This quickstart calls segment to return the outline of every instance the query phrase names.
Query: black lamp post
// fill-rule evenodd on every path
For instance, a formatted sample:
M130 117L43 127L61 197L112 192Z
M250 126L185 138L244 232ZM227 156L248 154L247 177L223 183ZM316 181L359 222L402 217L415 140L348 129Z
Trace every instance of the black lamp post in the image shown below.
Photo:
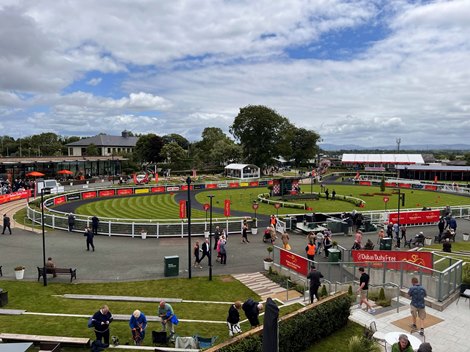
M41 214L42 234L43 255L43 280L44 286L47 286L47 281L46 262L45 241L45 236L44 215L44 194L48 194L52 193L50 188L42 188L41 191Z
M209 232L209 256L208 261L209 259L209 279L211 282L212 278L212 252L211 254L212 248L212 235L213 237L212 228L212 209L213 199L214 195L209 195L208 197L210 200L210 213Z
M191 207L190 190L191 178L188 176L186 180L187 186L187 205L186 209L188 222L188 278L191 279Z

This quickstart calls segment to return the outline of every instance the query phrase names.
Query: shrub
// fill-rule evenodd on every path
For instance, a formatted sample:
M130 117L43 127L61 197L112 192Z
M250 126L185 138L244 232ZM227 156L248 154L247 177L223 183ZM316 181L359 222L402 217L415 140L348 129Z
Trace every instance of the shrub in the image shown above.
M322 285L322 287L320 293L320 297L327 297L328 295L327 288L326 290L326 285Z
M462 283L468 285L470 285L470 263L467 264L463 266L462 275Z
M380 290L378 298L380 300L384 300L386 299L385 294L385 292L383 286Z
M349 340L348 347L348 351L351 352L361 352L365 351L372 352L380 352L381 348L375 341L367 339L363 337L358 336L354 336Z

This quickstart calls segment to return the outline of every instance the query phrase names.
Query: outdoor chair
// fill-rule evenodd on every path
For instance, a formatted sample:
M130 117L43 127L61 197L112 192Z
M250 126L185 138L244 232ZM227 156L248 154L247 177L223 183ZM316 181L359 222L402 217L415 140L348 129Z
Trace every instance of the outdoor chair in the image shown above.
M369 334L371 334L371 339L375 340L378 343L383 346L385 345L385 334L382 332L377 331L376 322L374 321L372 321L368 329Z
M213 336L209 338L202 337L196 334L192 337L196 340L198 347L199 348L208 348L213 346L218 337L219 336Z

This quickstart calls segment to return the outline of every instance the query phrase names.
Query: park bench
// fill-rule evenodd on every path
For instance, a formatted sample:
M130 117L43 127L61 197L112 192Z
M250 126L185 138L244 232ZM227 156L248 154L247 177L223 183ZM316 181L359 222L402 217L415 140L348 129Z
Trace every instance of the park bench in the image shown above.
M412 246L417 247L422 246L420 247L424 247L424 245L425 237L421 238L412 238L406 241L404 245L404 248L408 246L411 249Z
M61 346L90 347L90 339L88 338L67 337L55 336L32 335L22 334L0 333L0 339L4 342L32 342L36 344L46 343L51 344L60 344Z
M70 275L70 282L72 282L72 280L77 278L76 273L77 269L69 268L56 268L54 269L46 268L46 274L50 274L52 275L54 270L56 275ZM43 275L44 275L43 270L44 272L43 267L37 267L38 271L38 282Z

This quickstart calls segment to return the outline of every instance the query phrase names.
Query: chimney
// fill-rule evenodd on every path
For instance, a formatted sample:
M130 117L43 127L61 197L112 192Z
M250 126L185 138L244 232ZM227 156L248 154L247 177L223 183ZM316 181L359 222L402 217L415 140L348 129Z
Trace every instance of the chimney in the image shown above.
M125 131L122 131L122 137L127 138L129 137L129 132L127 130L123 130Z

